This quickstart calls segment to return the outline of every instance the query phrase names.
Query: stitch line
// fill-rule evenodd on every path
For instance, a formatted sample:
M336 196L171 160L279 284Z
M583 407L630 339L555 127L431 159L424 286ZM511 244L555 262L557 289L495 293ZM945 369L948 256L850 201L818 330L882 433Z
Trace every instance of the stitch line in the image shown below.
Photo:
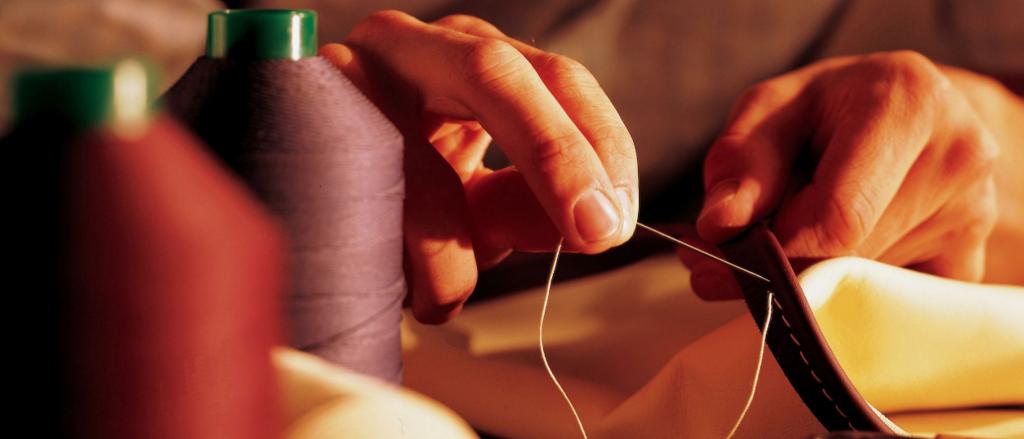
M853 426L852 422L846 414L840 408L838 402L832 399L825 389L824 384L815 373L814 369L808 361L799 343L795 341L794 331L785 316L785 311L780 302L774 297L773 302L780 312L778 315L790 333L790 339L793 343L811 375L819 385L819 388L832 404L833 409L836 411L852 430L860 430Z

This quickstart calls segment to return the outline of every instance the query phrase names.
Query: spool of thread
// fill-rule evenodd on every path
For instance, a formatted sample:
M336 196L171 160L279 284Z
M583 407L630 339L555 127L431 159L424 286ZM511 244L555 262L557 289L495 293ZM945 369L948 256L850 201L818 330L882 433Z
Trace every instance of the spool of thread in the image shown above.
M26 362L27 375L19 375L20 394L31 400L44 400L44 406L29 406L50 418L51 424L35 424L46 437L246 438L275 436L278 431L274 375L268 352L279 337L279 297L284 284L281 239L268 215L192 136L170 118L149 115L153 84L141 62L126 60L107 67L28 71L15 76L16 127L0 144L18 160L21 189L35 188L21 206L25 236L17 245L35 273L48 273L26 295L28 317L43 331L21 331L35 348L13 362ZM32 353L44 350L41 362ZM42 396L32 394L37 385Z
M210 13L206 55L197 60L165 96L166 107L193 128L247 183L285 225L290 243L290 283L286 304L291 345L353 370L397 383L401 377L400 308L406 291L402 267L403 145L400 133L370 101L328 61L316 55L316 14L305 10L228 10Z

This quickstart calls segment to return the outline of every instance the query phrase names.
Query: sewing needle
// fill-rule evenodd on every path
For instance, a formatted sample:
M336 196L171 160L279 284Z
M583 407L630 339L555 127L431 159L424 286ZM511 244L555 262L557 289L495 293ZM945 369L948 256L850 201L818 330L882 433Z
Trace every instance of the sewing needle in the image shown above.
M740 266L697 247L693 245L680 240L672 236L641 223L637 222L637 226L641 227L664 238L693 251L722 263L736 270L767 283L771 282L768 278Z

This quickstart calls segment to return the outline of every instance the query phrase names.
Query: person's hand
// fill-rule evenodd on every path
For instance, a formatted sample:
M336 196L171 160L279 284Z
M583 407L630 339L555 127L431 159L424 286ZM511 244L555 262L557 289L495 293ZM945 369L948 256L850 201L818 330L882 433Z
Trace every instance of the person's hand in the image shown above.
M893 52L826 60L750 87L735 104L724 131L710 149L704 164L705 201L696 226L702 239L716 243L732 237L755 221L772 216L771 224L789 258L824 258L852 254L955 279L979 281L985 272L986 243L998 217L992 169L1001 149L963 94L936 65L923 56L912 52ZM727 298L736 292L727 286L732 274L722 265L688 256L694 290L704 298Z
M639 199L636 157L633 142L620 117L592 75L576 61L537 49L508 37L485 21L467 16L452 16L427 24L398 11L378 12L359 22L343 44L329 44L320 53L337 66L399 127L406 139L406 185L405 226L406 264L413 311L419 321L440 323L454 317L475 286L478 270L495 264L514 250L550 252L564 235L566 250L588 253L601 252L628 239L634 231ZM481 161L492 137L515 166L498 170L485 169Z

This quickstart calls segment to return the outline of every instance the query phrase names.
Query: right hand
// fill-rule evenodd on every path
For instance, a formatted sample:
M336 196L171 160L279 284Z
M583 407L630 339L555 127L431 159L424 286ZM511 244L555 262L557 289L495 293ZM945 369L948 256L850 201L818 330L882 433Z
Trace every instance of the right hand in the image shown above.
M402 12L386 11L373 14L359 23L343 44L329 44L320 51L360 88L401 130L406 140L406 194L404 230L407 260L406 269L414 315L422 322L441 323L455 316L475 286L478 269L495 265L513 250L551 251L562 236L568 251L598 253L627 240L634 231L638 205L638 178L634 144L620 117L592 75L577 62L509 38L487 22L469 16L449 16L428 25ZM486 169L481 162L492 135L515 166L497 170Z

